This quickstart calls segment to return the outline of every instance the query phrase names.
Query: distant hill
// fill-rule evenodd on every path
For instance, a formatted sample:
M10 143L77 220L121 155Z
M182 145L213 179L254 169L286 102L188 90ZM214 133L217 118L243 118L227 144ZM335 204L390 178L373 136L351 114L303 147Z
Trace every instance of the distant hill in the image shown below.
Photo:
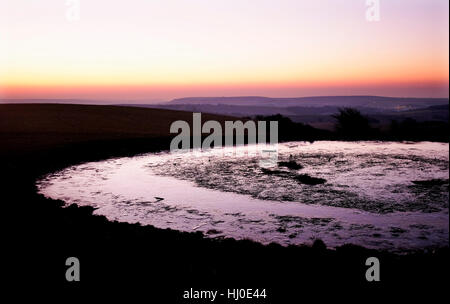
M278 114L288 117L296 122L306 123L319 128L333 129L335 120L330 116L337 113L339 108L348 107L356 108L364 114L370 116L373 123L385 124L393 120L402 120L410 118L420 121L448 121L449 114L449 100L445 98L403 98L372 96L326 96L291 98L275 98L252 96L243 96L241 97L194 97L175 99L167 103L156 105L146 105L138 104L130 106L157 108L195 112L209 113L242 117L253 117L259 115L268 116Z
M239 97L193 97L174 99L167 104L174 105L223 105L246 106L281 107L317 107L330 106L341 107L346 106L361 107L381 109L393 109L402 110L427 107L430 106L448 104L449 100L446 98L402 98L374 96L320 96L310 97L288 98L275 98L252 96L243 96Z
M258 115L269 116L279 114L288 117L295 122L305 123L318 128L333 129L335 121L331 115L336 114L339 108L346 107L355 108L371 118L371 122L379 125L388 124L393 120L399 121L411 118L420 122L427 121L449 122L449 98L404 98L373 96L325 96L290 98L276 98L253 96L242 96L240 97L191 97L175 99L166 103L155 104L150 102L146 104L132 104L124 102L118 105L130 107L153 108L191 112L199 112L224 116L243 117L254 117ZM34 99L32 100L0 100L0 103L9 101L16 103L28 102L33 103L72 103L76 104L97 103L104 103L105 101L66 99ZM143 112L132 112L135 114L127 116L132 120L141 116ZM131 110L123 111L131 114ZM121 121L124 117L120 117L117 121ZM107 108L101 110L105 112Z

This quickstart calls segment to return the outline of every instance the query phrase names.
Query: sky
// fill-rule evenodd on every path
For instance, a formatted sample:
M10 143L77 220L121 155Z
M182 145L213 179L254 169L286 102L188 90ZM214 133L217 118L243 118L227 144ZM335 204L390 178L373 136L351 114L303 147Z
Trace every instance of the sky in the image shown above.
M325 95L376 95L402 97L449 97L449 0L379 0L379 20L369 21L366 15L374 16L376 6L363 0L92 0L0 0L0 99L41 98L111 100L129 100L135 102L151 102L191 96L244 96L295 97Z

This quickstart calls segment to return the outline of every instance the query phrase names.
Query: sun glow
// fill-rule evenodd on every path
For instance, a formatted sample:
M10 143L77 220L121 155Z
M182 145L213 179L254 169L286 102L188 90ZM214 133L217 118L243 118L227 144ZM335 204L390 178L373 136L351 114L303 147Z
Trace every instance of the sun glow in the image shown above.
M291 1L140 1L136 0L121 4L103 0L81 1L79 20L69 22L66 18L66 8L63 1L50 0L45 2L18 0L0 6L0 35L4 38L0 52L0 93L6 98L73 98L114 98L119 92L128 93L130 98L171 98L196 93L213 95L222 94L280 95L292 96L330 94L344 92L381 95L388 91L397 96L415 95L448 97L448 1L386 1L379 22L368 22L365 18L365 7L363 1Z

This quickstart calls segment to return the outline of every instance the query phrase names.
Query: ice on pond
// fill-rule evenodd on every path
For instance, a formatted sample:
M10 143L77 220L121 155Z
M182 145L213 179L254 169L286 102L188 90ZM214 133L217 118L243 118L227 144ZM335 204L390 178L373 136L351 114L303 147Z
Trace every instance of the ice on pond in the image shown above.
M330 248L350 242L367 247L398 251L448 245L448 160L449 143L341 142L320 141L313 143L287 143L278 145L278 165L271 168L260 167L258 155L244 153L248 147L218 149L204 153L194 152L179 154L161 153L113 159L74 166L50 175L38 182L39 191L47 197L64 200L68 204L88 205L98 208L95 213L107 216L111 220L134 222L185 231L201 231L210 237L232 237L238 239L248 238L264 243L276 242L284 245L310 243L315 239L322 239Z

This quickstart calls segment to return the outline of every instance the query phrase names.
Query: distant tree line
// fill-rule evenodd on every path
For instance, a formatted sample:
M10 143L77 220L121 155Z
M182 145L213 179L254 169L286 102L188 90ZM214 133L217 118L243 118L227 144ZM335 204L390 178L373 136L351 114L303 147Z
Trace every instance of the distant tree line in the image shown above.
M355 108L341 108L337 114L331 116L336 120L334 131L319 129L306 124L293 122L290 118L278 114L269 116L256 116L255 120L274 121L278 121L279 129L279 141L284 141L303 140L307 141L322 140L381 140L402 141L406 140L411 141L432 141L449 142L449 122L433 121L418 122L410 117L400 121L392 120L388 127L382 129L371 125L371 118L363 114Z

